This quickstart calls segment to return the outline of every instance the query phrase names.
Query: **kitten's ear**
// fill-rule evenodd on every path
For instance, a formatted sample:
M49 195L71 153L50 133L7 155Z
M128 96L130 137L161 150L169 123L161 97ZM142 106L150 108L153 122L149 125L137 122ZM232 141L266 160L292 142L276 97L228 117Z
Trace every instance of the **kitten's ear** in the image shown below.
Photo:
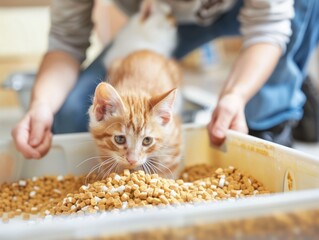
M113 115L122 113L124 110L124 105L120 97L117 92L110 84L103 82L101 82L96 88L94 96L93 105L93 107L94 115L97 121L100 121L104 119L104 116L111 116Z
M177 89L173 89L162 95L151 99L152 109L154 115L162 125L167 125L165 124L169 123L172 118L174 104L176 96Z
M155 4L154 0L144 0L141 5L140 11L141 19L142 22L146 21L152 14L154 10Z

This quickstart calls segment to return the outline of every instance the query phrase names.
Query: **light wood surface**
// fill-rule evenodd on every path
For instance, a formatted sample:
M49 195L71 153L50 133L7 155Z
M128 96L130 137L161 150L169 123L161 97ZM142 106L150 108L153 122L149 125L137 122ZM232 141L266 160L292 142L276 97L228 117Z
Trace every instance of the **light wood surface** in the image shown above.
M26 7L43 6L47 6L49 5L51 1L49 0L1 0L0 3L0 7Z

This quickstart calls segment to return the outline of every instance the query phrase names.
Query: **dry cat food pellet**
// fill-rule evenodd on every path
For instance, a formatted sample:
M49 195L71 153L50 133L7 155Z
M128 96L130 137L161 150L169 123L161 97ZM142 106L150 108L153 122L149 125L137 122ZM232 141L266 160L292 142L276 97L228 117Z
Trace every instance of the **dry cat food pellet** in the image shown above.
M38 214L41 216L50 215L53 207L55 206L69 193L78 191L79 187L84 183L84 177L65 176L61 179L57 177L50 177L46 176L44 177L34 178L25 180L21 180L11 184L5 183L0 186L0 217L2 217L4 221L8 221L7 219L22 215L22 219L28 220L33 215Z
M265 193L269 193L262 185L252 177L244 175L238 170L232 167L214 169L207 165L197 165L185 169L181 175L181 179L175 180L162 178L155 174L146 174L142 171L132 172L126 170L121 174L112 173L110 176L102 180L83 185L84 181L84 177L65 176L49 177L42 177L25 180L10 184L3 184L0 188L0 213L4 213L2 219L6 221L11 218L22 214L22 219L28 220L33 215L37 214L41 217L50 217L53 215L89 214L107 210L122 209L144 206L158 206L171 204L192 203L206 201L214 201L232 198L237 198Z
M224 169L220 168L212 170L211 166L203 165L197 165L197 166L186 168L181 175L182 179L175 180L162 178L155 174L150 175L146 174L142 171L131 173L126 169L123 174L113 173L105 179L81 187L79 193L69 194L54 208L53 214L59 215L61 214L90 213L107 210L120 209L150 205L154 206L158 205L162 205L199 202L204 201L213 201L231 198L237 198L265 193L269 193L261 184L251 177L243 175L240 171L232 167ZM189 179L196 180L189 183ZM200 174L205 177L207 178L200 178Z

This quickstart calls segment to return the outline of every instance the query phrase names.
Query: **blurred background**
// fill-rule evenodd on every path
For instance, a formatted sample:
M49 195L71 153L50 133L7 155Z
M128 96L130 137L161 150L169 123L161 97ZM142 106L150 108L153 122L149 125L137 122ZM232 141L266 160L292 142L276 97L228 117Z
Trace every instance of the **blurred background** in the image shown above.
M50 19L50 14L49 10L50 0L0 0L0 42L0 139L9 138L12 126L21 118L28 105L28 100L33 79L32 74L36 72L42 57L46 50ZM213 106L220 88L229 71L231 65L241 48L241 38L223 38L207 44L198 49L183 59L181 63L185 71L185 79L183 83L183 94L192 101L203 106L208 105ZM108 0L95 0L96 2L93 16L95 27L91 37L91 45L87 53L88 57L84 64L87 65L92 61L105 45L109 43L116 34L127 21L125 15ZM309 71L311 76L316 82L316 86L319 87L319 71L317 66L319 66L319 52L317 51L313 56L309 66ZM311 152L316 151L319 145L313 144L298 144L297 148L301 148ZM204 113L196 115L195 121L205 123L209 117L205 111Z

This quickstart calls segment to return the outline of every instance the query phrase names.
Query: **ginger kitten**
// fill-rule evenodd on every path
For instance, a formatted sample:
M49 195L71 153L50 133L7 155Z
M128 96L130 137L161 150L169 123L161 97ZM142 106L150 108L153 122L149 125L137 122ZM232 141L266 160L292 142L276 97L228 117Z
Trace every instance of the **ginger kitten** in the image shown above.
M100 151L101 161L104 178L111 172L121 172L125 169L136 170L142 169L147 173L157 173L163 176L171 176L179 164L181 156L181 122L173 111L177 88L181 80L181 72L176 62L153 51L141 50L132 53L122 59L113 62L109 70L109 83L103 82L97 86L92 104L89 110L90 120L90 130Z

